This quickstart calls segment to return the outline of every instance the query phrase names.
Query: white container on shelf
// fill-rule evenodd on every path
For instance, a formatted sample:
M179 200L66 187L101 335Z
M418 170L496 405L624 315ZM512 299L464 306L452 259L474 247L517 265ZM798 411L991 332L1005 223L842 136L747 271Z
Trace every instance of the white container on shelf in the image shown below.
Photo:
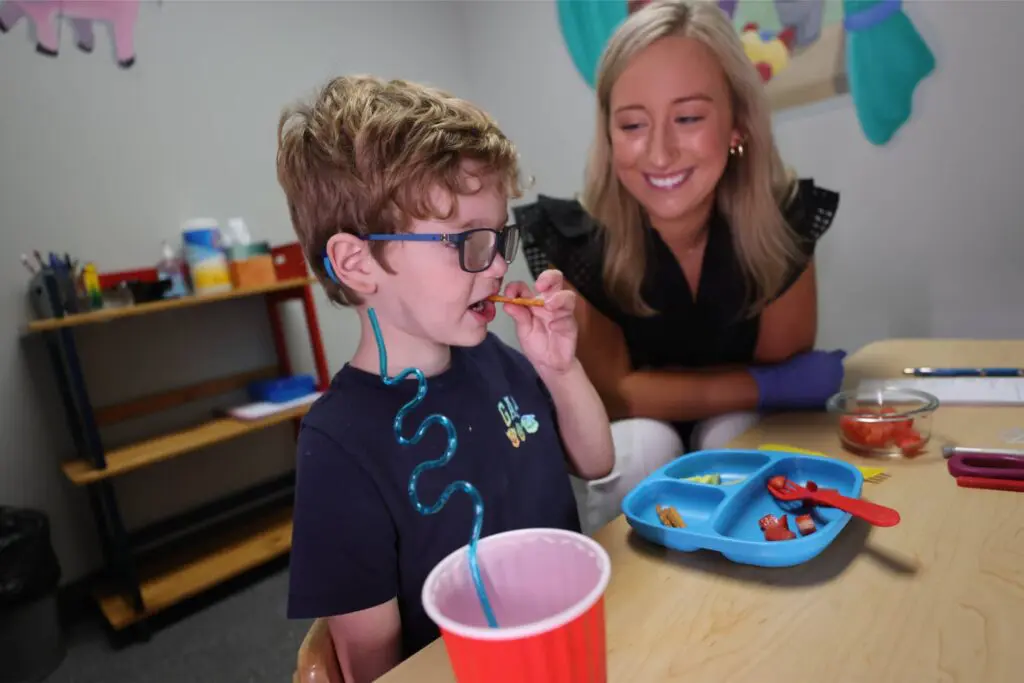
M196 295L202 295L230 291L232 287L229 266L222 248L219 227L216 220L205 218L187 220L183 226L183 248L185 259L189 267L193 290Z

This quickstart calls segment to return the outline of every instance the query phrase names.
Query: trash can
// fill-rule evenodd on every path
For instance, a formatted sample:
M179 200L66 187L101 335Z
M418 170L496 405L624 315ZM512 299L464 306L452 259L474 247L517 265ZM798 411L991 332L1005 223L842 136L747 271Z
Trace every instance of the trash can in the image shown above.
M60 577L60 567L51 543L49 520L44 513L0 505L0 683L33 683L44 680L60 665L66 654L66 643L57 603L57 589Z

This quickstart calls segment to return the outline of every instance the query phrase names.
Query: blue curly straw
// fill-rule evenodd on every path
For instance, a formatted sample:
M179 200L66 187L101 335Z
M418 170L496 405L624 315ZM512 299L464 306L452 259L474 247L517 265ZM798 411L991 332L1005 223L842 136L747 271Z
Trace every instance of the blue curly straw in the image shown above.
M497 622L485 590L477 558L477 543L481 533L484 508L481 495L471 483L461 480L450 483L431 507L427 507L420 502L416 489L417 480L422 473L428 470L443 467L451 460L457 447L457 436L454 425L446 416L436 413L430 415L422 421L412 438L402 436L402 423L406 415L416 408L425 398L427 391L427 380L419 368L407 368L393 378L387 375L387 353L374 309L370 308L368 312L379 354L380 375L386 386L395 386L411 375L415 375L419 385L416 396L400 408L394 419L393 428L398 441L403 447L417 444L430 426L436 423L442 425L448 433L448 445L442 457L420 463L413 470L408 487L409 496L416 510L422 515L436 514L441 510L454 492L461 490L471 497L474 505L474 520L468 550L470 571L481 606L490 627L497 628Z

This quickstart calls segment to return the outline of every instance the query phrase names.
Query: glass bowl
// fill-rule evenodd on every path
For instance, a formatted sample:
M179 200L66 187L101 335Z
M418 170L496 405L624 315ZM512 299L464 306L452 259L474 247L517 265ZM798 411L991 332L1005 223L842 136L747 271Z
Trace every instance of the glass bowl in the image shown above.
M923 391L890 387L872 391L857 390L840 392L827 401L827 410L831 413L838 415L838 433L843 446L852 452L865 455L887 457L913 457L920 454L931 438L933 414L940 404L938 398Z

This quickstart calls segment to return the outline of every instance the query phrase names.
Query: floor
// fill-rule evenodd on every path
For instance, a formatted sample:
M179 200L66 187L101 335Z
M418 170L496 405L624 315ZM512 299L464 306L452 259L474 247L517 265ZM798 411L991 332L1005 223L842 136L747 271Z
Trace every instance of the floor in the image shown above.
M149 640L114 649L98 618L83 619L70 628L67 658L55 672L44 683L289 683L293 674L298 647L309 626L309 621L286 620L287 569L282 568L211 602L155 629Z

